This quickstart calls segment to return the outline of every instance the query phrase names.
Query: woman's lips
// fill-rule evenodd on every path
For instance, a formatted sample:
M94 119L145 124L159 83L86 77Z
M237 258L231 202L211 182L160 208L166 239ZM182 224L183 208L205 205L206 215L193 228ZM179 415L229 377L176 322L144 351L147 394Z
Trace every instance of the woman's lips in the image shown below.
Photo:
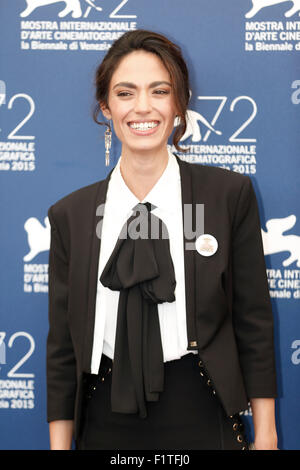
M145 136L154 134L157 130L159 126L160 122L158 121L153 121L155 120L151 121L133 121L128 123L128 126L131 132L136 135ZM139 125L143 123L152 123L156 125L153 127L145 127L145 129L140 128L142 127L136 128L132 127L132 125Z

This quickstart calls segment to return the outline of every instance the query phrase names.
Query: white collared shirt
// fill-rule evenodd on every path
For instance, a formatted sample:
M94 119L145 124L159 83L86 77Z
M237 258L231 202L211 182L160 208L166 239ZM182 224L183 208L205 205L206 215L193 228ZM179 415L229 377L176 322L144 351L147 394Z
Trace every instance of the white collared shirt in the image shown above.
M170 303L166 302L158 304L158 311L163 352L164 362L177 359L191 352L197 354L197 351L187 351L188 340L187 336L184 259L181 184L179 166L175 156L168 148L169 157L167 165L162 175L147 195L142 202L149 202L157 207L151 212L165 223L169 233L170 251L174 266L176 282L175 293L175 301ZM132 210L140 201L130 190L124 181L120 171L121 156L111 175L108 187L102 224L100 256L99 260L93 347L91 365L91 373L98 374L102 352L113 360L114 354L115 339L118 305L120 292L111 290L103 286L99 279L104 268L114 248L123 226L133 212Z

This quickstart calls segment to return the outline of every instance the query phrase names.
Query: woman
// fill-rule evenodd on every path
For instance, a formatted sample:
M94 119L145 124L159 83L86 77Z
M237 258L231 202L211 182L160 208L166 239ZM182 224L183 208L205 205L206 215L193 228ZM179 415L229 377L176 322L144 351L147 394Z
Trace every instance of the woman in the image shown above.
M136 30L125 34L113 44L96 73L97 114L100 109L105 118L113 123L114 130L122 145L121 157L106 179L72 193L51 206L48 213L51 224L51 243L49 265L49 316L50 326L47 344L48 417L51 449L69 449L74 436L77 449L248 449L239 412L246 409L250 400L253 414L256 449L277 449L274 406L276 384L273 339L273 320L266 276L257 204L250 177L212 167L189 164L170 152L167 145L176 117L179 124L173 135L173 143L179 151L179 141L186 131L185 117L189 99L189 81L187 69L179 48L162 35L144 30ZM109 153L110 127L107 121L106 157ZM158 238L149 231L158 226ZM202 208L204 225L199 223Z

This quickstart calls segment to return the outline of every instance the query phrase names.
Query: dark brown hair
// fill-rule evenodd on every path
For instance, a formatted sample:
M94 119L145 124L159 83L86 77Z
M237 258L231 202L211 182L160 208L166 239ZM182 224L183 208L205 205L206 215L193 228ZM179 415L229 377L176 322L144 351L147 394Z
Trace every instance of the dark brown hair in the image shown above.
M173 135L173 143L178 151L186 151L180 148L179 142L186 130L186 113L190 95L189 77L187 67L182 55L180 47L175 44L161 34L150 31L140 29L125 33L119 39L114 42L101 63L96 70L95 79L95 84L96 90L95 97L97 102L93 112L93 119L98 124L110 126L108 123L97 121L97 116L101 110L100 103L108 106L108 99L109 87L112 76L122 58L126 55L137 50L142 50L156 54L161 60L169 73L173 89L175 104L180 118L180 122Z

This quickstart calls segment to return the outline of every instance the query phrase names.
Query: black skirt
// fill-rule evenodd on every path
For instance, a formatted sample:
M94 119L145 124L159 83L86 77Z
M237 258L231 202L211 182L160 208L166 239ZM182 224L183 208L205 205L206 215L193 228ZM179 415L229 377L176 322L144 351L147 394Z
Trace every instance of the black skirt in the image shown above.
M127 414L112 412L110 399L112 370L113 364L110 358L103 354L98 375L92 374L87 375L85 394L83 404L83 423L82 430L76 443L76 450L163 450L167 449L180 450L248 450L242 419L238 414L231 417L227 416L204 370L197 354L190 353L177 360L165 362L165 374L164 389L157 402L147 402L148 418L142 419L136 414Z

